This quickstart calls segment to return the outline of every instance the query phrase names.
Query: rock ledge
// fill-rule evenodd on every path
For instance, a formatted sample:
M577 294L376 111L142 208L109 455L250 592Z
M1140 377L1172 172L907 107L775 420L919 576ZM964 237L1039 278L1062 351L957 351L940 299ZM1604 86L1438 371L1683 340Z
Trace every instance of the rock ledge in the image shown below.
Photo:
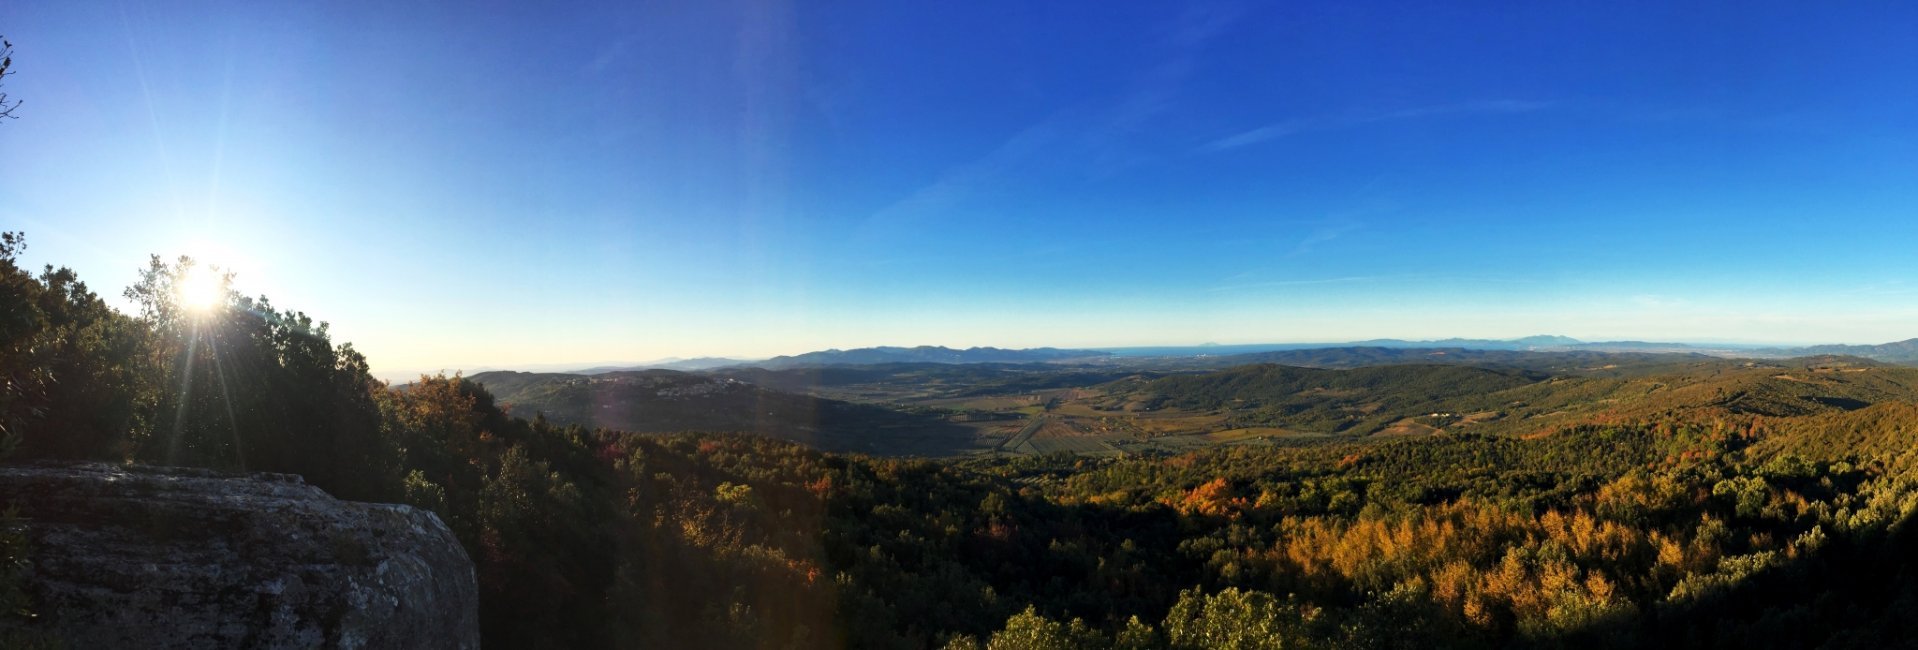
M38 625L76 648L478 648L477 591L472 562L450 530L433 513L408 506L341 501L289 474L234 475L191 469L90 464L0 466L0 507L17 506L32 547L28 584L41 619Z

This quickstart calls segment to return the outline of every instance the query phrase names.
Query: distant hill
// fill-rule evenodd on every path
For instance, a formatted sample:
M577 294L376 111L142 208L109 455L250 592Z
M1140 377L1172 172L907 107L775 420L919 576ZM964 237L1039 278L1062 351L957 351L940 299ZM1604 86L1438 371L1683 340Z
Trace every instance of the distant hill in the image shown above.
M1860 357L1884 362L1910 365L1918 363L1918 338L1875 345L1823 345L1795 348L1777 348L1763 350L1759 352L1791 357L1825 355L1836 355Z
M1259 364L1194 375L1176 375L1148 381L1120 394L1109 406L1131 411L1146 411L1169 407L1190 410L1232 412L1230 424L1238 426L1278 426L1305 431L1364 434L1381 430L1399 420L1449 410L1462 399L1476 398L1548 380L1548 374L1454 365L1394 365L1335 370L1266 364Z
M1102 350L1120 357L1217 357L1221 355L1246 355L1303 349L1334 349L1338 347L1411 347L1415 349L1495 349L1499 351L1612 351L1697 351L1698 347L1689 343L1658 343L1654 341L1581 341L1575 337L1541 334L1513 339L1426 339L1422 342L1411 339L1376 339L1327 343L1244 343L1192 345L1158 345L1154 347L1114 347Z
M951 455L969 444L972 434L935 417L906 413L879 406L851 403L767 389L734 379L705 376L670 370L612 371L593 375L558 373L484 372L469 377L492 393L499 403L511 406L513 415L531 418L538 412L554 423L641 433L662 433L688 431L752 433L806 443L822 449L896 455Z
M1378 339L1351 343L1350 346L1389 347L1441 347L1489 350L1526 350L1538 348L1565 347L1576 346L1584 343L1580 340L1568 337L1552 335L1536 335L1521 338L1504 340L1453 338L1420 341L1393 339Z
M1526 434L1586 422L1708 422L1741 416L1796 417L1854 410L1885 403L1918 403L1918 369L1891 366L1855 357L1822 356L1769 361L1713 358L1701 355L1642 355L1667 357L1665 362L1573 373L1513 367L1421 364L1381 365L1342 369L1305 368L1271 364L1237 366L1212 372L1106 383L1103 410L1147 412L1169 409L1208 412L1223 418L1220 427L1272 426L1301 431L1361 435L1468 421L1474 430Z
M1552 351L1487 350L1452 347L1404 348L1354 346L1275 351L1221 357L1216 361L1222 365L1265 363L1321 368L1352 368L1383 365L1416 364L1471 365L1509 367L1561 375L1620 374L1668 369L1683 364L1720 360L1716 357L1692 353L1613 352L1579 349Z
M955 349L938 346L920 346L916 347L877 347L842 350L835 349L774 358L751 365L769 369L842 365L863 365L897 363L933 363L956 364L991 363L1024 363L1106 357L1109 353L1101 351L1050 348L1012 349L981 347Z
M591 375L612 372L657 369L692 371L734 366L751 363L747 360L719 357L700 357L689 359L670 358L648 363L620 366L600 366L570 371L574 374Z
M1109 366L1094 367L1035 363L1014 364L998 363L955 364L923 362L793 367L777 369L754 367L731 367L702 371L703 375L734 379L774 389L792 392L814 392L826 389L856 385L877 385L915 387L925 393L940 392L956 396L998 394L1094 385L1137 374L1137 369Z
M1249 344L1207 344L1196 346L1164 346L1113 348L1103 350L1124 357L1163 356L1217 356L1301 350L1344 348L1450 348L1454 349L1526 351L1581 348L1587 346L1608 347L1614 344L1591 344L1569 337L1554 335L1535 335L1513 339L1477 339L1453 338L1433 340L1377 339L1347 342ZM1664 344L1668 347L1680 344Z
M1551 335L1538 335L1512 339L1500 340L1453 338L1423 341L1411 341L1391 339L1358 342L1349 345L1360 346L1431 348L1459 348L1475 350L1545 351L1580 350L1597 351L1685 352L1700 349L1696 346L1688 343L1626 340L1620 341L1584 341L1570 337Z
M1827 345L1761 348L1745 346L1633 340L1587 341L1561 335L1538 335L1509 339L1450 338L1431 340L1381 339L1339 343L1215 344L1090 349L978 347L959 349L935 346L834 349L756 360L723 357L669 358L647 363L598 366L564 372L587 375L655 369L708 371L731 368L789 369L900 364L1026 364L1080 361L1086 365L1158 359L1195 359L1194 363L1172 363L1166 367L1200 368L1221 366L1220 359L1238 363L1276 363L1320 367L1355 367L1393 363L1437 363L1502 364L1531 368L1541 364L1599 362L1641 365L1669 361L1642 355L1706 355L1723 358L1790 358L1820 356L1850 356L1895 364L1918 365L1918 338L1876 345ZM1610 359L1599 356L1557 358L1502 356L1498 353L1625 355ZM780 377L784 385L817 385L816 381L794 381L794 377Z
M1569 337L1553 335L1535 335L1512 340L1514 343L1531 346L1569 346L1582 344L1580 340Z

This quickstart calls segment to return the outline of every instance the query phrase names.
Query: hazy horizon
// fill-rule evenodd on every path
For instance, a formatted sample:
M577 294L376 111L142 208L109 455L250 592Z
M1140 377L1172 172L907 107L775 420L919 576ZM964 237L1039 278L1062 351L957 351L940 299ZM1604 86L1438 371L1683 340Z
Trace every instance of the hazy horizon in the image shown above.
M237 271L237 288L328 321L386 376L412 369L603 365L609 360L774 355L879 345L1108 347L1566 335L1588 340L1875 344L1916 336L1918 169L1918 46L1906 30L1918 9L1841 6L1739 12L1654 5L1513 8L1496 14L1435 6L1143 5L1092 10L1016 3L921 6L724 2L555 13L531 6L475 12L458 3L210 3L193 12L87 1L0 6L0 25L17 49L7 91L28 101L0 133L10 172L0 179L0 222L29 236L23 262L66 264L115 303L149 255L192 255Z
M572 361L538 361L523 363L498 363L484 362L413 368L374 367L373 375L388 381L408 381L420 375L506 371L535 372L565 372L601 368L642 367L669 364L673 362L700 359L726 359L747 363L820 351L886 347L909 348L924 346L963 349L975 347L1014 349L1051 348L1097 351L1160 348L1173 348L1285 346L1333 346L1370 341L1394 340L1412 343L1435 342L1451 339L1509 341L1523 336L1501 337L1451 336L1431 338L1385 337L1344 340L1280 341L1276 340L1183 342L1127 345L1048 345L1026 346L976 345L943 345L936 343L894 344L890 343L802 349L762 355L710 354L659 357L641 360L607 359ZM1761 341L1588 338L1572 336L1583 343L1592 344L1635 342L1680 344L1698 347L1703 351L1806 347L1818 345L1874 345L1898 341L1845 342L1841 341ZM1558 336L1554 334L1532 334L1527 336Z

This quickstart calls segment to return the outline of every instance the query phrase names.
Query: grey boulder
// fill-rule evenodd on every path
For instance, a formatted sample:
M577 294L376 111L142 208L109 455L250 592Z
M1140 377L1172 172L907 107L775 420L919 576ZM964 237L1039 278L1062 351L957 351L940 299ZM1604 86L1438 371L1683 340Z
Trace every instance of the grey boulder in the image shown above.
M88 464L0 466L0 507L16 507L30 544L26 585L40 619L33 625L75 648L478 648L477 591L472 563L454 535L435 514L408 506L341 501L289 474L233 475L190 469Z

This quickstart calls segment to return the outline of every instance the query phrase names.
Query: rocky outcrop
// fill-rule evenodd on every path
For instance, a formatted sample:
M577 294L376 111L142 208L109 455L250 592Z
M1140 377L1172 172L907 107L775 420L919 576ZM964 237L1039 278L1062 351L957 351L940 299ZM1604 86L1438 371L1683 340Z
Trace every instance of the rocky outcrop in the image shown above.
M77 648L478 648L477 593L472 562L449 529L432 513L407 506L341 501L289 474L226 475L199 470L82 464L0 467L0 506L17 507L31 545L26 580L40 618L35 626Z

